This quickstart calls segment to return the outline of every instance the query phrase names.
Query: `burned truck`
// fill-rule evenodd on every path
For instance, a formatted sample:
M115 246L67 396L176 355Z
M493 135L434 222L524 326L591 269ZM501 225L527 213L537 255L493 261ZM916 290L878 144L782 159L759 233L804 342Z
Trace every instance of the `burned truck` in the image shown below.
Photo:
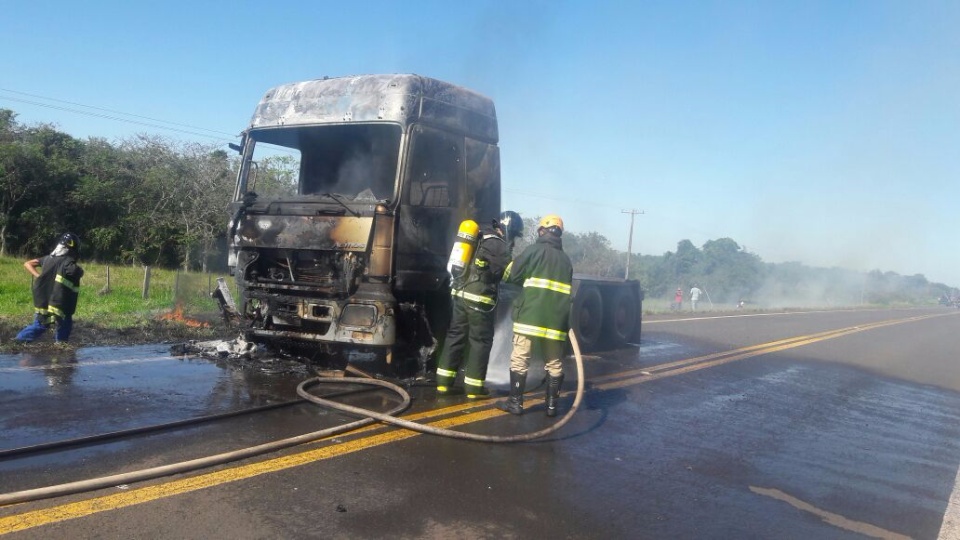
M345 349L381 352L389 364L396 350L420 351L433 346L448 317L449 294L446 264L458 224L464 219L491 220L499 216L500 194L498 131L493 101L467 89L418 75L370 75L305 81L270 89L260 101L239 147L242 157L229 228L229 265L236 281L238 310L246 340L336 357ZM287 183L265 176L257 163L270 158L294 164Z
M500 214L500 167L497 121L493 101L468 89L423 76L400 74L329 78L286 84L270 89L261 99L237 149L242 156L229 227L229 266L237 284L237 314L246 340L287 349L329 362L342 357L345 351L369 351L380 355L400 374L426 370L429 354L443 335L449 316L449 277L446 266L459 222L469 219L485 224ZM608 314L599 291L611 289L609 284L580 279L573 289L587 292L587 303L575 301L574 318L588 323L593 336ZM612 297L630 298L626 309L619 301L622 340L639 328L640 287L620 285ZM261 167L268 161L287 166L288 176L276 174L277 167Z

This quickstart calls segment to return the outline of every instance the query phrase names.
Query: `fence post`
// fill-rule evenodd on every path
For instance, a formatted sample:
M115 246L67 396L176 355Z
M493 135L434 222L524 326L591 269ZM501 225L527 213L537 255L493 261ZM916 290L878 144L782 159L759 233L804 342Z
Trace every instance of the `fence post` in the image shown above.
M104 287L98 292L101 294L105 294L109 293L111 289L110 282L110 278L111 276L110 271L110 267L108 264L106 267L106 279Z
M149 293L151 270L151 266L145 266L145 272L144 276L142 294L142 298L145 300L149 298Z

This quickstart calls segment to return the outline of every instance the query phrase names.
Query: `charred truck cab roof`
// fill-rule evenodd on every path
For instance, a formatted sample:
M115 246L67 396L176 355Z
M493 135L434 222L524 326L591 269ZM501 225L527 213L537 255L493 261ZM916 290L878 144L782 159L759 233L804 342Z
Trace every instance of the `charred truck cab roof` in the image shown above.
M430 320L448 301L445 263L457 225L462 219L489 220L499 216L500 179L497 119L493 101L470 90L430 78L400 74L328 78L282 85L266 91L243 135L242 157L230 222L230 264L236 278L247 337L260 342L304 342L327 346L343 344L388 348L403 343L422 347L423 334L409 329L425 325L407 319L419 316Z
M433 125L438 128L496 143L498 136L495 108L491 100L467 89L437 80L415 75L370 75L321 79L283 85L268 90L260 102L251 121L249 130L308 125L328 125L360 122L393 123L403 126L418 123Z

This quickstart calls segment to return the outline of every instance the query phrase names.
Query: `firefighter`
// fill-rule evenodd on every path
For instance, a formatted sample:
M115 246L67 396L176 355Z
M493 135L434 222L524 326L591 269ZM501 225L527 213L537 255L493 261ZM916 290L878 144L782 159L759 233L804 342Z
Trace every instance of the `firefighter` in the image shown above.
M444 396L460 392L452 385L462 364L464 371L464 391L469 399L482 399L490 394L484 385L493 341L496 307L500 281L504 271L510 260L513 243L523 232L523 221L516 212L507 211L502 213L499 221L493 220L482 232L471 263L460 276L453 280L451 287L452 307L452 318L446 340L446 348L438 363L437 374L437 393Z
M562 356L569 326L573 269L571 261L562 248L563 221L558 215L547 215L539 221L536 242L525 249L508 267L504 275L504 282L522 286L522 292L513 305L513 347L510 366L510 395L506 401L497 406L503 410L518 415L523 414L523 394L530 360L535 350L542 356L548 376L546 394L546 416L555 416L561 385L563 381Z
M79 294L80 280L84 273L82 268L78 265L80 242L76 235L69 233L64 233L55 248L48 256L27 261L22 265L34 278L32 288L35 311L35 317L33 323L21 330L15 338L18 342L31 342L37 339L51 326L56 326L54 337L56 342L65 342L69 340L72 328L72 316L76 308Z

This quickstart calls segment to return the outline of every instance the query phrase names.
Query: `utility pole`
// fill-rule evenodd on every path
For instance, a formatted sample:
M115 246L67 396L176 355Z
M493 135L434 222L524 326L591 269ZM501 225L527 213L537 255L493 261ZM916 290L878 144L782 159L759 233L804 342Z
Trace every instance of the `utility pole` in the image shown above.
M628 248L625 273L624 280L629 278L630 261L632 257L632 239L634 224L634 219L636 215L645 213L642 211L634 209L630 210L622 210L621 213L630 214L630 229L628 239Z

